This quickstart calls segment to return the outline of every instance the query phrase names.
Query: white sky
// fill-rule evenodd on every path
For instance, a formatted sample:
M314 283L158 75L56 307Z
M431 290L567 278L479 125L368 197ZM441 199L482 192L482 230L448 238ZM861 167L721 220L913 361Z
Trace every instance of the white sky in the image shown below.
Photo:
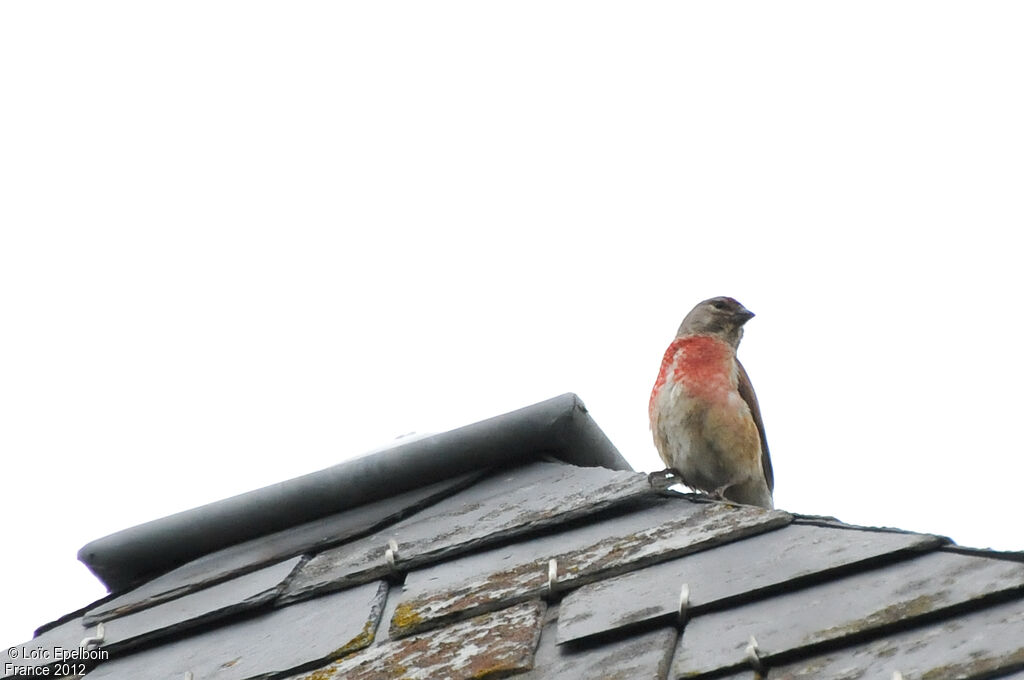
M1022 550L1021 248L1018 233L1024 223L1024 7L1011 2L480 2L7 2L0 4L0 437L4 554L0 564L0 644L26 641L35 627L103 595L103 588L75 558L79 546L117 530L334 464L404 433L442 431L574 390L635 469L661 469L648 432L646 405L662 354L684 313L706 296L732 295L755 312L740 351L761 399L782 509L949 535L963 545Z

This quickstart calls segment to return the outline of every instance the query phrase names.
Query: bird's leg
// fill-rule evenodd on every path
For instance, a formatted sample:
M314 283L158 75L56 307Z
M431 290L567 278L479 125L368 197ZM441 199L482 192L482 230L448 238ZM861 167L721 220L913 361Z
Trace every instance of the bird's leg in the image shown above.
M663 470L652 472L648 474L648 480L651 486L657 490L663 490L676 484L682 483L682 477L680 472L674 468L667 468Z

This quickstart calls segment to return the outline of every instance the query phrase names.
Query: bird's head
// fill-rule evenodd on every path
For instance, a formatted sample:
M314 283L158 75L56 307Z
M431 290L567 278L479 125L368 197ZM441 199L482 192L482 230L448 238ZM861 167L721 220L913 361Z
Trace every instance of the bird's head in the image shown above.
M743 336L743 325L755 315L732 297L715 297L698 303L684 318L677 332L677 337L692 335L711 335L719 338L731 345L735 350Z

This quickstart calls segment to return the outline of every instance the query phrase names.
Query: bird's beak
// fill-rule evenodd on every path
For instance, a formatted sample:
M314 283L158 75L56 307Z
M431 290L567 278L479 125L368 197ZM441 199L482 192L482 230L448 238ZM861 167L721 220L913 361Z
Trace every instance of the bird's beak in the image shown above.
M755 316L755 314L745 308L741 308L741 310L737 311L736 316L738 320L741 325L745 323Z

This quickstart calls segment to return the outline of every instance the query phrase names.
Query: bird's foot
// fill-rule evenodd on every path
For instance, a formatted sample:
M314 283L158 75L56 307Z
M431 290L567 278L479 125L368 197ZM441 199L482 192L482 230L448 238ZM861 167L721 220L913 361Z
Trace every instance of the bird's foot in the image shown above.
M667 468L663 470L652 472L648 474L648 480L650 484L655 490L660 491L667 489L672 486L683 483L682 477L680 472L673 468Z

